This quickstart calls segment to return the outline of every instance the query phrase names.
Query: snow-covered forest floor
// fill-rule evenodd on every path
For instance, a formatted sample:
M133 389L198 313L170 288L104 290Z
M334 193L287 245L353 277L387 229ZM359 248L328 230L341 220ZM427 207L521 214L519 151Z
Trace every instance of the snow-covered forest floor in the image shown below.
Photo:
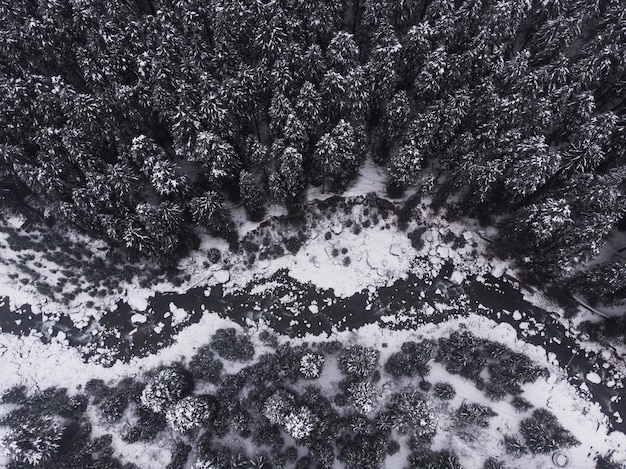
M180 273L173 277L143 264L109 256L107 246L73 233L67 241L43 231L14 227L15 219L2 221L0 291L9 298L12 320L18 325L27 313L41 318L44 325L69 318L76 329L92 327L95 342L99 338L94 323L116 309L119 300L128 304L138 325L151 315L149 300L158 291L183 293L194 287L223 285L225 291L273 295L274 282L260 282L282 269L303 285L309 282L318 289L332 289L336 298L346 298L364 290L371 293L411 274L431 284L445 266L453 266L445 276L452 285L462 285L468 277L518 277L513 265L490 254L488 240L498 234L491 228L482 228L474 220L448 221L443 213L433 209L427 196L420 201L412 221L401 227L393 203L369 194L384 196L385 175L369 162L354 185L338 200L312 189L309 195L312 201L303 219L294 223L279 209L271 209L263 222L250 224L239 207L231 207L242 238L239 252L229 252L225 242L206 236L197 250L179 264ZM437 324L424 324L412 330L393 330L394 314L384 316L390 328L368 325L354 331L334 331L331 338L345 345L358 344L380 351L380 365L406 341L435 340L461 330L504 345L529 357L535 364L547 368L550 374L524 386L522 396L536 408L549 408L581 444L564 450L572 467L594 468L594 457L611 454L618 460L626 460L626 438L622 432L609 432L608 418L580 387L572 386L559 362L542 348L528 343L523 334L471 311L466 317L449 319ZM101 379L113 386L127 376L142 382L150 369L179 362L187 366L194 355L220 327L236 327L228 320L206 311L197 323L186 325L190 312L174 307L172 320L179 326L174 343L149 356L102 366L95 360L85 363L79 349L70 347L64 333L53 332L50 343L42 343L46 329L19 336L3 332L0 338L0 393L23 384L30 393L52 387L66 387L70 395L82 393L89 379ZM426 379L432 383L452 382L457 394L452 401L435 401L439 422L431 450L452 450L465 468L479 468L490 455L505 463L505 467L553 467L551 455L522 454L519 458L507 452L501 436L518 433L520 422L531 415L530 409L519 413L511 405L511 400L492 401L470 380L448 372L440 362L433 363ZM108 422L92 401L85 410L93 427L91 438L112 432L114 456L143 468L167 467L178 434L170 428L163 429L153 441L127 443L119 436L137 419L129 410L118 422ZM455 414L463 401L490 406L497 414L485 428L467 428L457 422ZM598 344L579 344L600 354L612 368L612 375L588 374L591 383L612 381L612 386L621 386L623 349L603 350ZM420 383L414 378L395 379L384 372L377 385L380 409L402 386ZM528 301L555 314L568 329L590 314L582 311L574 324L544 294L523 290ZM330 399L341 378L338 370L329 364L316 384ZM386 457L386 467L401 467L409 453L408 438L394 433L401 443L399 452ZM246 331L255 344L256 356L271 349L258 338L268 326L250 322ZM515 311L514 318L527 325L518 329L540 329L531 317ZM325 336L309 336L291 340L293 345L327 340ZM216 391L200 379L193 394ZM242 369L242 365L224 361L225 371L232 374ZM4 415L15 409L15 404L3 404L0 410ZM307 382L299 379L293 389L302 393ZM315 314L320 306L313 303L302 306ZM413 314L431 314L414 304ZM25 303L31 306L30 314L19 308ZM280 344L289 338L278 336Z

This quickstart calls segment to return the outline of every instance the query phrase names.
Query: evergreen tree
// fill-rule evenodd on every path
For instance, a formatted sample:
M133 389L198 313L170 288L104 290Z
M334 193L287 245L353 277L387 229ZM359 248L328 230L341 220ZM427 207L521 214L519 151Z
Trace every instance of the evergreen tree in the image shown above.
M239 189L242 202L247 215L251 220L256 221L262 219L265 213L265 198L254 177L250 172L244 170L240 172Z

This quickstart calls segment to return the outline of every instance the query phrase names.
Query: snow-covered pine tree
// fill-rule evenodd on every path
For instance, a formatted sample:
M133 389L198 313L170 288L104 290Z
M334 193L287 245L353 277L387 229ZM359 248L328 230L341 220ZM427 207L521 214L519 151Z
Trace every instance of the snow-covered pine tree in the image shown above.
M283 203L291 213L300 210L304 201L305 179L303 165L303 157L297 150L291 147L286 147L279 156L277 164L277 170L270 175L270 187L274 199Z
M362 381L355 381L348 385L347 390L347 398L357 411L364 414L368 414L373 411L374 411L378 404L379 400L379 392L376 384L369 381Z
M239 171L241 167L241 162L235 150L232 145L219 136L211 132L200 132L197 137L195 145L192 152L188 156L188 160L194 162L199 163L201 168L205 171L211 184L215 187L220 187L228 183L233 183L238 181Z
M338 360L339 369L346 375L358 378L366 378L373 372L378 362L379 352L375 349L359 345L355 345L350 347L343 349L339 355Z
M13 461L22 467L46 467L46 465L56 454L59 448L62 435L65 427L59 418L45 415L40 415L18 424L9 430L2 439L3 445L3 452Z
M295 109L300 120L306 129L309 137L315 136L319 131L322 120L321 116L322 100L321 96L312 83L307 80L300 89L295 105Z
M310 352L303 355L300 361L300 366L299 370L302 375L307 379L315 379L320 376L325 359L324 355L318 353Z
M214 191L206 191L203 195L192 198L189 203L189 209L191 212L193 222L198 225L207 227L213 233L224 236L227 236L233 228L232 220L229 212L222 206L222 199L218 193Z
M345 74L351 69L358 64L359 56L359 49L352 35L344 31L338 31L335 35L328 46L326 54L327 60L331 67L340 74Z
M186 396L169 406L165 413L166 419L168 426L178 433L187 434L199 429L208 424L214 418L216 410L215 398L211 396Z
M331 130L331 132L323 135L316 144L313 156L317 167L323 177L322 190L324 190L327 184L333 190L343 190L345 185L358 169L360 162L355 152L355 143L354 130L349 122L342 120Z
M250 220L257 221L263 218L265 211L265 196L251 172L244 170L240 172L239 184L239 188L241 200L247 215Z
M165 368L156 373L147 383L141 394L140 399L141 405L156 413L165 413L168 408L186 396L190 394L193 386L190 376L185 372L178 368Z

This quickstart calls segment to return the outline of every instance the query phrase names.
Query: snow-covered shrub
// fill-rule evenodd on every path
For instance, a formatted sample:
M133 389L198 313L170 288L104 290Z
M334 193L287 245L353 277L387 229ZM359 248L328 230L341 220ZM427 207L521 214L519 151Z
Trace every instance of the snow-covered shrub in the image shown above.
M210 422L215 413L215 403L213 397L195 396L188 396L183 398L169 407L166 412L166 420L169 427L178 432L183 434L188 433L200 428Z
M431 382L426 380L423 380L419 382L419 388L424 392L428 392L432 389L432 385L433 386Z
M174 446L171 452L171 458L168 464L165 469L172 469L183 468L187 466L187 461L192 449L191 445L187 444L182 441L177 441Z
M409 469L463 469L456 455L448 450L434 451L429 449L419 448L412 453L409 459L410 464Z
M122 439L129 443L134 443L138 441L152 441L159 432L166 428L166 419L164 413L156 413L144 406L139 406L136 410L136 415L137 419L136 423L126 430L122 435Z
M222 467L215 459L211 458L207 459L203 458L198 458L191 467L193 469L222 469Z
M214 384L218 384L220 380L223 367L221 360L215 358L210 346L206 345L199 348L196 353L192 358L189 364L189 368L192 374L195 379L204 379Z
M38 417L32 417L27 421L19 424L11 429L5 436L2 441L5 452L9 458L16 462L24 465L37 466L42 466L50 460L58 450L64 427L59 418L50 416L43 415Z
M317 418L309 408L303 406L287 414L284 420L284 425L286 432L296 440L302 440L309 436L317 423Z
M520 424L520 432L524 438L527 446L532 453L549 453L561 448L579 445L580 443L573 434L561 426L555 415L545 409L538 409L533 412L531 417L523 420Z
M454 387L451 383L443 382L439 382L434 385L434 389L435 395L441 399L446 400L450 400L454 398L456 394L456 391Z
M528 452L528 450L520 438L516 435L505 435L503 439L505 449L507 453L519 458Z
M305 378L310 379L315 379L320 376L325 359L324 355L317 353L310 352L303 355L300 361L300 372Z
M463 425L476 425L482 427L488 427L489 423L488 419L497 415L491 408L475 403L463 402L457 411L457 421Z
M368 376L373 372L378 361L379 352L375 349L359 345L355 345L341 351L338 358L338 364L341 371L345 374L359 378L364 378Z
M505 465L500 461L497 459L493 457L488 457L490 458L486 459L483 465L482 469L505 469Z
M426 340L420 343L412 342L405 342L402 346L402 350L390 356L385 365L385 371L396 378L403 376L413 376L417 375L424 376L430 372L430 366L428 363L432 357L435 350L435 345L433 341Z
M400 433L415 435L421 439L429 439L436 433L437 417L431 403L427 400L426 396L414 388L408 387L393 396L388 404L388 408L392 424Z
M490 375L491 385L487 387L487 391L497 399L498 397L502 398L508 394L520 394L522 391L521 385L534 382L540 377L546 375L546 370L534 364L528 356L518 353L510 353L509 356L501 358L496 363L491 363L488 367Z
M224 329L218 329L211 339L211 346L217 353L221 357L228 360L239 361L250 361L254 356L255 350L250 338L246 336L237 334L235 328L226 328Z
M364 434L360 434L343 447L340 454L340 458L345 464L346 469L380 468L387 452L388 444L387 437L383 438L380 434L368 435Z
M347 388L347 393L348 399L357 411L367 414L373 411L377 406L379 399L379 394L377 386L375 384L368 381L354 381Z
M447 371L454 374L459 374L469 379L476 380L478 379L487 361L487 355L483 348L485 341L476 337L470 333L466 331L461 333L454 332L447 338L440 338L437 360L443 362Z
M263 408L263 415L273 424L283 425L287 415L293 411L295 407L295 402L294 397L283 390L278 390L269 397L265 402Z
M148 382L141 395L140 400L141 404L155 413L163 413L171 405L189 394L192 389L192 382L188 374L183 370L179 368L165 368L156 373Z
M520 396L517 396L512 399L511 404L518 412L525 412L533 408L533 406L529 401L524 398Z

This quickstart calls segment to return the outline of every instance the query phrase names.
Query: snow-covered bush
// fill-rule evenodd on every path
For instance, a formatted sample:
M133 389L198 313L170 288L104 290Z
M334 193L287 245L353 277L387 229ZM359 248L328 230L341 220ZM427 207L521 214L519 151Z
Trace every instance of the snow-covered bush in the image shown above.
M175 403L166 410L166 420L169 427L178 432L183 434L188 433L200 428L204 425L211 421L215 413L215 404L211 397L204 397L188 396Z
M373 411L377 406L379 399L379 394L377 386L375 384L368 381L354 381L347 388L347 398L357 411L367 414Z
M400 433L415 435L421 439L429 439L436 433L437 417L431 403L427 400L426 396L414 388L408 387L393 396L388 404L388 408L392 424Z
M303 355L300 361L300 372L305 378L310 379L315 379L320 376L325 359L324 355L317 353L310 352Z
M142 392L140 399L141 404L155 413L163 413L172 404L178 401L189 394L192 389L192 382L190 377L184 370L177 368L167 368L161 370L150 379Z
M516 435L504 435L503 440L504 446L507 454L511 454L518 458L529 452L528 450L520 438Z
M211 458L210 459L198 458L191 467L193 469L222 469L222 466L218 464L218 463L215 459Z
M439 382L434 385L434 389L435 395L441 399L446 400L450 400L454 398L456 394L456 391L454 387L451 383L443 382Z
M429 449L419 448L412 453L409 459L410 464L409 469L463 469L456 455L448 450L434 451Z
M250 338L246 336L237 334L235 328L226 328L224 329L218 329L211 340L211 346L217 353L221 357L228 360L239 361L250 361L254 356L255 350Z
M466 331L462 332L454 332L447 338L440 338L437 360L443 362L447 371L454 374L458 374L469 379L476 380L478 379L487 361L487 354L483 348L485 341Z
M346 469L380 468L384 459L389 445L387 438L383 437L379 434L370 435L366 434L360 434L355 438L344 446L341 450L340 458L345 464Z
M189 368L192 374L195 379L204 379L214 384L218 384L220 380L223 367L221 360L215 358L210 346L206 345L199 348L196 353L192 358L189 364Z
M16 462L24 465L37 466L43 466L54 456L59 447L59 443L63 433L64 427L59 418L50 416L43 415L38 417L32 418L12 428L5 436L2 441L3 450L9 458Z
M482 469L505 469L505 465L500 461L497 459L493 457L489 457L484 463Z
M497 415L491 408L475 403L464 402L457 411L457 421L463 425L476 425L482 427L487 427L489 423L488 419Z
M579 445L580 443L573 434L561 426L555 415L545 409L538 409L533 412L531 417L523 420L520 424L520 432L524 438L527 446L532 453L549 453L561 448Z
M373 372L378 361L379 352L375 349L359 345L355 345L341 351L338 358L338 364L341 371L345 374L359 378L364 378L368 376Z
M533 405L529 401L524 398L520 396L516 396L511 400L511 405L519 412L525 412L533 408Z
M309 436L317 423L317 418L309 408L303 406L294 411L290 412L284 419L284 426L287 433L297 440L302 440Z

